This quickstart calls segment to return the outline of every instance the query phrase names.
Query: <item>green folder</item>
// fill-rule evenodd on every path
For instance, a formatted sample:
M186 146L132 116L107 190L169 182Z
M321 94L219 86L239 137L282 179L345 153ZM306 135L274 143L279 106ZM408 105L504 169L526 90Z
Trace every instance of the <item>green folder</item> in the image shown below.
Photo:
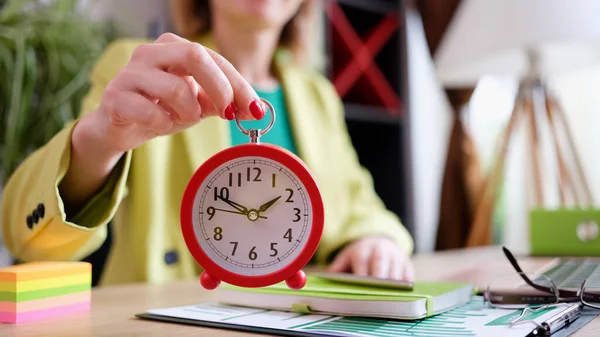
M400 319L420 319L442 313L469 302L474 292L473 285L466 283L442 282L415 282L411 291L337 282L317 277L309 274L304 288L300 290L290 290L284 282L263 288L246 288L223 284L217 291L219 302L231 305L288 311L345 316L359 316Z
M600 223L600 210L596 209L548 209L538 208L531 210L529 220L530 251L532 256L600 256L600 231L598 227Z

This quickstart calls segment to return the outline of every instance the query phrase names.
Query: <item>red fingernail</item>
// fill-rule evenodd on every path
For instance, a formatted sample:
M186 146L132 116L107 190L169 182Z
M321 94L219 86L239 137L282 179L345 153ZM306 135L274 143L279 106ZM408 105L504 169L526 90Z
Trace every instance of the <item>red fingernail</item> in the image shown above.
M262 108L258 100L253 100L255 101L252 101L249 107L251 113L255 119L259 120L263 118L265 113Z
M225 110L225 118L229 120L231 120L235 119L236 109L234 103L231 103Z

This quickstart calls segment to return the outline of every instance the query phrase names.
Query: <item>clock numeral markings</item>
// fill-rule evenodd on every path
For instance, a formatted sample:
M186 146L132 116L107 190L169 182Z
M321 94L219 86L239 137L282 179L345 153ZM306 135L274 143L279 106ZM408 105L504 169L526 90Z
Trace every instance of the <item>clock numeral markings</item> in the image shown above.
M222 233L223 231L221 227L215 227L214 230L214 234L213 236L214 240L218 241L222 240L223 236Z
M209 216L208 220L210 220L214 217L215 213L215 208L211 206L209 207L208 207L206 211Z
M219 196L224 199L228 200L229 198L229 189L226 187L221 188L219 192L218 187L215 186L214 189L214 201L217 201Z
M293 221L293 222L297 222L300 221L301 217L300 214L301 210L298 208L294 208L295 213L295 217L296 217Z
M232 251L231 256L235 256L235 251L236 253L237 247L239 242L231 242L229 243L233 245L233 247Z
M260 178L262 171L260 168L256 167L255 166L252 170L256 171L256 174L252 180L252 181L257 182L263 181ZM247 178L247 181L251 181L251 169L252 168L248 167L247 170L246 174Z
M255 252L256 246L255 247L254 245L250 251L248 256L250 260L254 260L253 261L257 259L257 253Z
M269 255L272 257L279 255L278 254L278 250L274 247L278 244L276 243L271 243L271 251L274 253Z
M288 239L288 242L291 242L292 240L292 230L293 229L289 228L284 235L283 238Z
M272 188L275 188L276 186L276 175L274 172L272 175Z
M290 203L295 202L292 199L292 197L294 193L294 191L292 189L288 188L285 190L290 193L289 194L289 195L287 199L286 198L286 203Z
M240 171L237 176L237 186L241 188L242 174ZM229 174L229 187L232 187L233 185L233 174L231 171Z

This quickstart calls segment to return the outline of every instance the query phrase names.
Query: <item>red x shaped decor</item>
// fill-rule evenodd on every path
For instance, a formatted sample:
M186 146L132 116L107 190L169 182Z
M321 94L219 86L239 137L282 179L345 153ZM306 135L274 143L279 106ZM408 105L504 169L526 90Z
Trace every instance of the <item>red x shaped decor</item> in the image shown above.
M373 59L389 39L393 36L400 24L397 14L392 13L385 16L371 32L366 38L365 43L361 40L348 20L340 6L334 1L330 1L326 9L327 15L338 34L341 39L352 54L352 58L339 73L334 76L333 82L339 95L342 97L352 88L363 73L381 102L388 110L390 114L396 115L400 115L401 100L383 74Z

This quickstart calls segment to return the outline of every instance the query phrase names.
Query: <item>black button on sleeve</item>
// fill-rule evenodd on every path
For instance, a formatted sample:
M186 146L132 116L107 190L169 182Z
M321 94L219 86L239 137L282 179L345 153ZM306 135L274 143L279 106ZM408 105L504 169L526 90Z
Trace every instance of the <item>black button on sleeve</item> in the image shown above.
M33 215L32 213L34 223L36 223L37 224L40 219L39 213L37 209L33 211Z
M164 258L167 265L169 265L177 263L178 259L178 255L176 251L170 251L166 253Z
M43 218L45 215L45 208L44 204L40 203L39 205L38 203L37 210L40 218Z
M27 227L30 229L32 229L34 224L33 217L33 216L29 215L31 216L27 216L26 220L27 224Z

